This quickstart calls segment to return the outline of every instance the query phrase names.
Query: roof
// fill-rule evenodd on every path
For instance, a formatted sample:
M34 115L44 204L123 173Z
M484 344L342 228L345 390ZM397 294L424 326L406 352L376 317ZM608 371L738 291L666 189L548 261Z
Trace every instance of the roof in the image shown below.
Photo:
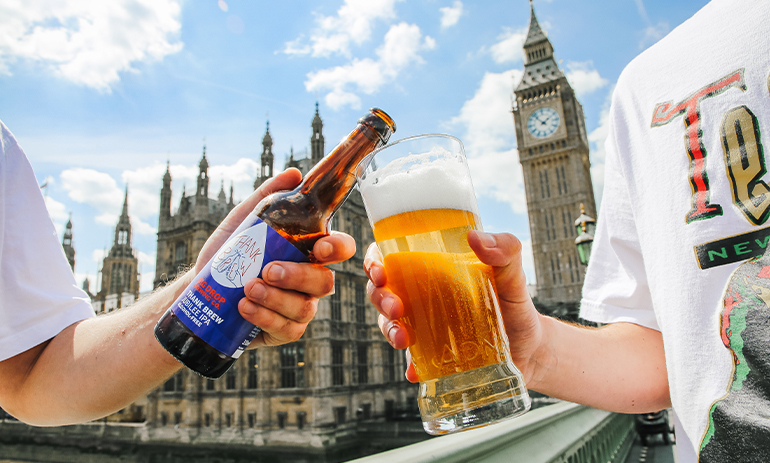
M558 80L565 77L563 73L553 58L551 58L525 66L523 75L521 81L515 90L517 92Z

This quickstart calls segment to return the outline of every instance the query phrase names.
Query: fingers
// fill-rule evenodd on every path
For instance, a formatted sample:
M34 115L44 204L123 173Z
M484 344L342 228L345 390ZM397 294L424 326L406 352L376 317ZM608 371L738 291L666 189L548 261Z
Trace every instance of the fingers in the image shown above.
M416 372L415 366L411 359L411 355L409 349L406 352L406 358L408 366L406 371L405 376L407 380L413 383L419 382L419 377Z
M405 349L414 344L415 338L413 330L401 321L399 320L390 320L381 314L378 318L378 324L382 333L388 342L396 349Z
M238 307L240 313L245 319L263 330L252 343L252 347L262 345L274 346L298 340L304 332L308 324L316 314L318 299L305 294L273 287L266 284L260 279L255 279L247 282L245 286L246 296L239 302Z
M369 247L366 254L364 262L364 269L370 281L367 284L367 292L370 300L380 313L388 319L393 320L404 316L404 305L400 298L391 292L385 285L387 281L386 275L379 249L374 242Z
M367 250L363 265L365 271L371 282L376 286L384 286L386 283L386 278L383 263L383 259L379 249L376 243L372 243Z
M514 263L520 263L521 243L515 236L507 233L493 234L473 230L468 233L468 243L483 263L495 267L504 267Z
M526 279L521 262L521 242L514 236L508 233L492 234L471 230L468 234L468 243L481 261L486 264L494 267L499 297L509 302L526 302L529 298L526 288Z
M405 309L402 300L385 287L387 280L381 253L376 243L372 243L367 250L363 265L366 273L370 280L367 284L367 292L370 300L381 314L378 318L378 326L386 339L395 349L405 349L414 344L416 337L412 329L399 319L405 315ZM411 382L418 382L419 378L411 359L411 355L408 349L406 350L407 368L405 374L406 379Z
M271 262L263 269L262 278L248 281L244 287L245 297L239 303L239 310L244 319L264 330L255 339L251 346L266 345L277 345L295 341L300 338L317 311L318 298L330 294L334 289L334 272L327 268L317 264L284 262Z
M331 234L317 241L314 246L313 250L313 254L320 264L325 265L345 261L352 257L356 251L356 246L355 241L350 235L332 230Z
M376 287L370 280L367 284L367 290L368 296L371 302L380 313L390 320L394 320L403 317L405 314L405 309L403 303L400 298L385 287Z
M414 341L414 336L410 329L399 321L392 321L380 315L378 319L378 323L383 334L391 345L397 349L406 349L405 352L407 367L405 374L406 379L411 382L418 382L419 378L417 374L413 363L411 359L411 352L407 349Z

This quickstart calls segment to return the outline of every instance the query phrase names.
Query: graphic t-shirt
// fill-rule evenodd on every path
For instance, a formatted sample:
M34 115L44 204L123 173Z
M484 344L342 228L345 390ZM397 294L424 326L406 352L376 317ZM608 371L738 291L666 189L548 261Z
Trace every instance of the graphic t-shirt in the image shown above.
M94 315L89 299L83 290L78 287L46 208L33 171L24 153L7 127L0 121L0 362L27 350L51 338L73 323Z
M765 462L770 456L770 254L764 256L770 242L770 180L765 153L770 127L770 2L755 0L715 0L629 64L619 79L610 109L603 193L596 236L584 288L581 316L599 322L630 322L662 331L676 428L678 462Z

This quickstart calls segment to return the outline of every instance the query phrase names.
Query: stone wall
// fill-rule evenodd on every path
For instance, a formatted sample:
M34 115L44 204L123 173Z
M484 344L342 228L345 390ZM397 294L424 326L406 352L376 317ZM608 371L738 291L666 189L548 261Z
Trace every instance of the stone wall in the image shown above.
M45 428L33 427L14 420L0 421L0 461L9 460L20 463L32 462L39 463L189 463L193 461L212 463L272 463L278 461L285 463L336 463L417 442L430 438L422 429L422 422L413 420L396 422L372 421L353 428L314 430L300 436L292 432L293 445L255 445L255 442L281 442L280 436L268 436L276 431L234 430L216 435L183 428L170 428L154 429L142 424L98 422L77 425ZM312 446L311 440L319 440L330 443L326 448ZM307 446L297 445L297 438L308 439Z

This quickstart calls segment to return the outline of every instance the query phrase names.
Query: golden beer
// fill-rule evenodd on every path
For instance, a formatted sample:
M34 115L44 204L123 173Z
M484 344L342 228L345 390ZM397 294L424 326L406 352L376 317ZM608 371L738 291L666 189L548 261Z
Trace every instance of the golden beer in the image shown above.
M497 315L497 295L491 268L479 261L467 243L467 232L478 228L479 219L472 212L450 209L430 209L403 213L380 220L374 226L374 235L383 255L389 288L402 299L405 307L403 322L414 331L416 342L409 348L420 381L426 381L507 361L504 355L508 350L507 339L500 329L501 323Z
M402 300L406 311L401 321L414 331L413 343L409 348L420 383L418 397L424 429L431 434L443 434L482 426L526 412L531 402L519 372L511 360L507 337L504 331L492 269L481 263L468 244L467 238L469 230L481 230L478 209L461 142L454 137L443 135L425 135L404 139L384 147L358 166L356 175L375 239L383 257L388 288Z

